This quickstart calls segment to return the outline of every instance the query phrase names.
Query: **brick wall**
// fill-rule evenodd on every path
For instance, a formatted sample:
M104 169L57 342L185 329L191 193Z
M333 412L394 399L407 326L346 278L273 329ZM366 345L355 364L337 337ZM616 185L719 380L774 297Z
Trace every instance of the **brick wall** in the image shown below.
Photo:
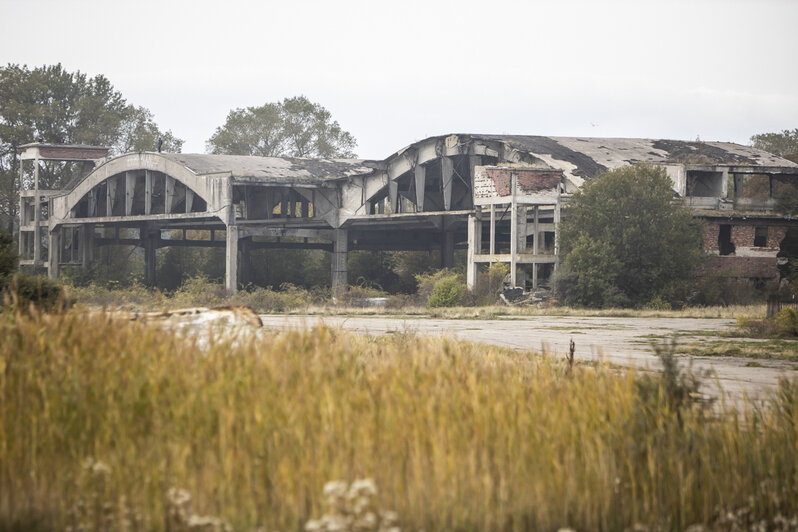
M768 231L767 248L755 248L758 249L767 249L778 252L781 242L785 237L788 227L780 225L770 225L754 222L742 224L732 224L707 221L704 226L703 235L703 250L710 252L718 252L718 238L720 225L732 225L731 230L731 237L732 241L736 247L754 247L755 227L765 225L768 227Z
M721 272L731 277L770 279L778 279L779 273L777 266L777 258L773 257L747 257L725 256L710 256L698 273L699 276L703 274Z

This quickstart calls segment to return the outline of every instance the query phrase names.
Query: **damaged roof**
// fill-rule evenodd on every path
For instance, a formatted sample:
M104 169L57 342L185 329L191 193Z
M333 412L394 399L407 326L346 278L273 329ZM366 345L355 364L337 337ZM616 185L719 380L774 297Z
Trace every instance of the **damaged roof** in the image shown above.
M272 157L200 154L160 153L160 155L185 166L196 174L201 175L217 173L230 173L236 182L251 183L268 180L283 180L291 182L323 181L358 175L366 175L372 173L376 165L372 162L356 159L317 159L286 157Z
M657 164L721 165L738 166L798 167L795 163L767 152L750 147L728 142L715 142L620 138L562 137L508 135L463 135L477 140L497 141L542 160L552 167L563 169L567 175L584 179L590 179L600 172L640 162L648 162Z

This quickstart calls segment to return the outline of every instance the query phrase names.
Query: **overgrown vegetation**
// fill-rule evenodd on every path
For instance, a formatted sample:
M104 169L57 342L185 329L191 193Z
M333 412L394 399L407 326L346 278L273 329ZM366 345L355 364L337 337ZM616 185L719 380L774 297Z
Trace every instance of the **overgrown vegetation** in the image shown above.
M397 511L399 525L408 530L552 530L567 526L579 530L684 529L695 523L723 527L731 515L743 530L756 523L773 530L798 514L798 385L785 381L766 406L735 411L722 403L710 412L682 394L678 367L670 379L649 377L644 386L635 371L618 373L604 367L569 366L549 356L405 335L383 338L359 337L328 329L261 333L231 341L218 336L201 347L164 329L73 312L58 314L5 312L0 319L0 528L35 529L162 529L190 496L192 514L237 530L296 530L325 511L320 495L327 480L371 477L380 488L379 505Z
M567 304L594 307L640 307L652 302L676 307L684 304L690 291L690 276L701 259L700 230L688 209L673 203L672 182L662 167L638 164L609 171L584 184L568 202L567 212L560 227L560 242L564 263L555 277L554 284L559 299Z
M13 248L14 243L10 235L0 229L0 306L11 306L24 308L31 304L37 305L44 308L53 310L67 305L61 285L43 276L28 275L17 272L17 256Z

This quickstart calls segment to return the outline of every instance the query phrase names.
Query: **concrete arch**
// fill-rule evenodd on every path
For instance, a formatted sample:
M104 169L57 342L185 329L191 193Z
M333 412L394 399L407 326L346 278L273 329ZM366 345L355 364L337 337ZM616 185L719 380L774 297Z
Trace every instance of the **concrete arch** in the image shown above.
M389 196L392 207L396 205L398 194L398 180L409 173L415 193L410 198L420 210L425 210L424 186L427 180L427 168L438 160L440 166L438 179L442 181L440 203L443 210L449 210L452 203L451 193L452 187L458 176L453 164L454 156L468 156L468 175L464 178L469 179L475 165L484 163L486 157L497 160L517 162L521 155L512 152L502 141L486 140L463 134L432 137L416 142L389 156L384 162L384 171L365 178L363 185L363 203L374 201L374 197Z
M227 222L230 199L232 195L229 173L202 175L196 173L186 166L157 153L140 152L123 155L109 160L94 170L84 178L68 193L53 199L53 219L62 222L69 218L70 211L94 188L110 178L130 171L147 170L162 173L187 187L198 197L206 202L207 211Z

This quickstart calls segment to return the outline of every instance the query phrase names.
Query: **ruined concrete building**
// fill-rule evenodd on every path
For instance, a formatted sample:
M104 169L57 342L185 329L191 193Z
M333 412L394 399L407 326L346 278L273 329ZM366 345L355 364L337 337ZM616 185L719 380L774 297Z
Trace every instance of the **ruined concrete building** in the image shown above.
M440 250L442 266L452 266L455 248L468 249L468 284L475 283L481 263L510 262L513 284L534 287L549 278L558 261L557 227L569 195L600 172L643 161L664 167L672 179L675 195L705 221L704 248L712 257L711 265L754 280L777 279L777 254L787 232L797 221L776 213L776 199L784 188L798 183L798 164L756 149L732 143L661 140L454 134L420 140L382 160L316 159L139 152L108 158L104 147L31 144L21 146L20 242L21 265L44 265L53 278L63 266L88 266L98 246L126 244L144 248L147 282L155 279L155 250L167 246L218 246L226 248L226 287L234 291L246 279L250 251L259 248L297 248L331 250L331 280L335 291L347 284L347 253L351 250ZM61 190L42 190L38 184L41 161L76 161L89 167Z

